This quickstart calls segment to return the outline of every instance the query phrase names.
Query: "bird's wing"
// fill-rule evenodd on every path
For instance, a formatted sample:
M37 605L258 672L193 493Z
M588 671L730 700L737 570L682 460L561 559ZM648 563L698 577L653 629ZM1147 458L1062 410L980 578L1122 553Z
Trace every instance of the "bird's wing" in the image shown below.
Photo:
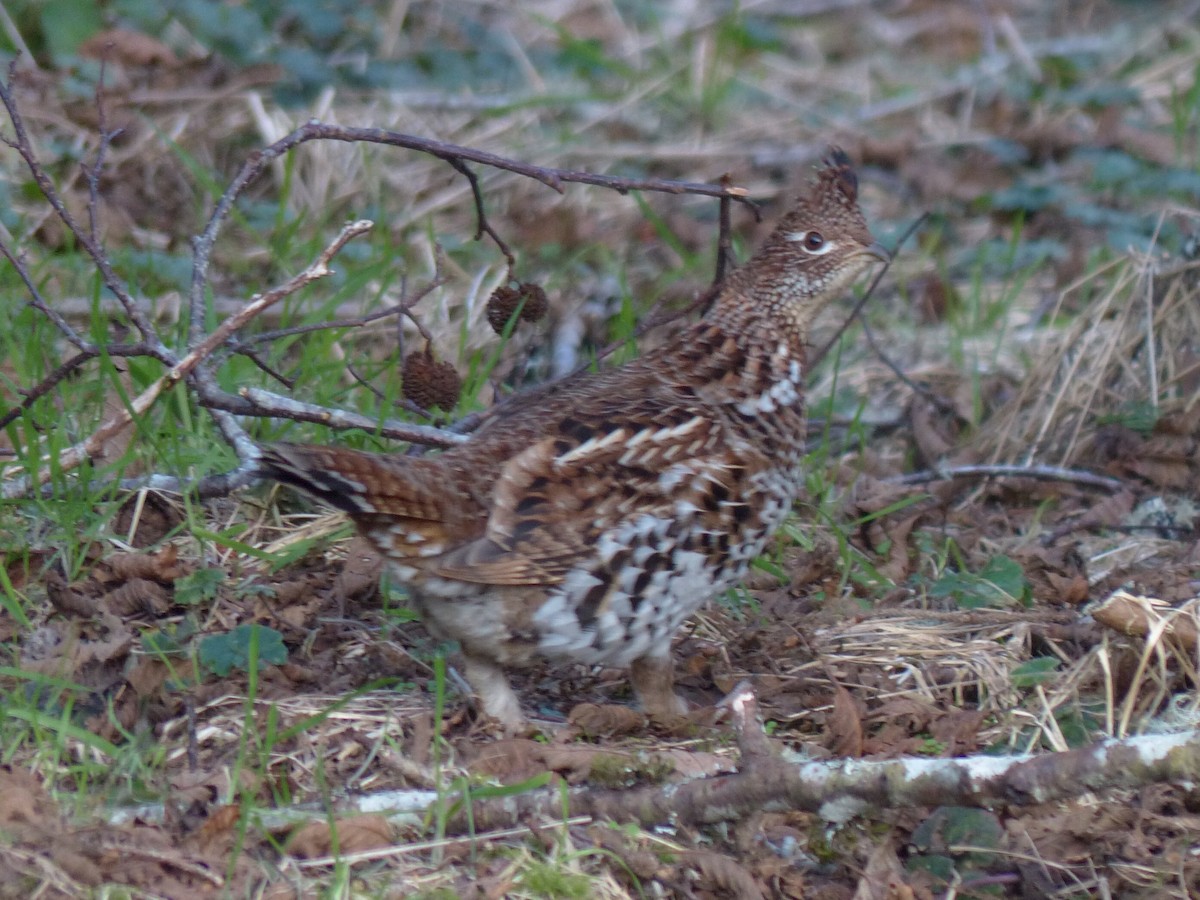
M646 516L673 519L723 512L737 494L735 482L744 476L744 466L732 458L722 426L693 407L676 405L656 406L643 400L621 414L586 422L569 415L561 418L545 437L508 461L502 470L492 497L492 508L484 534L421 566L428 573L469 582L502 585L552 585L561 582L572 569L597 555L602 537L624 523Z

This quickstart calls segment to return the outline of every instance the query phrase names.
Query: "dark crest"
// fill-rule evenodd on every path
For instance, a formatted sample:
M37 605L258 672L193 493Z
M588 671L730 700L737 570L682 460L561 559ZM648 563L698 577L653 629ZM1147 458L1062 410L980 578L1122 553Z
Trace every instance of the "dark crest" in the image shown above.
M833 146L828 149L823 161L824 168L819 172L819 182L822 186L828 183L837 187L851 204L857 201L858 180L849 157L841 148Z

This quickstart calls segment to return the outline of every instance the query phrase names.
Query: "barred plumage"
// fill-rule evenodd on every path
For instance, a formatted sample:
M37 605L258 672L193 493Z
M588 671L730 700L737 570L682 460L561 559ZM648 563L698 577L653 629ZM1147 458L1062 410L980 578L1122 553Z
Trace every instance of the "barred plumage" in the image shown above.
M802 485L804 351L812 321L870 262L888 258L873 240L857 202L857 180L845 154L833 150L807 193L787 213L752 259L729 275L707 315L666 344L619 368L586 374L505 403L463 444L431 458L385 456L329 447L276 445L262 449L261 474L295 486L347 512L410 589L431 631L461 643L467 677L488 713L510 726L522 722L521 709L502 667L529 664L537 655L629 667L635 690L648 713L665 716L683 708L672 687L670 638L701 604L739 581L788 512Z

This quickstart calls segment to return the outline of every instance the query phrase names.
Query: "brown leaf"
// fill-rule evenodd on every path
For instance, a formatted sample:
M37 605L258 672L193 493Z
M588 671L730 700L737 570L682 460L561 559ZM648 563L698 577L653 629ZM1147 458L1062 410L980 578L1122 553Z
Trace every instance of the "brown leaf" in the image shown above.
M99 609L97 599L72 585L68 584L64 577L54 570L46 572L45 583L48 599L59 613L67 617L90 618L96 615Z
M652 758L654 763L669 765L673 770L675 776L683 781L737 771L736 763L729 757L702 751L691 751L680 748L665 748L654 753Z
M739 900L761 900L764 894L751 874L732 858L711 851L697 850L686 853L686 861L700 871L701 878L710 883L704 886L722 897L735 898Z
M160 617L166 614L170 607L170 602L166 589L156 582L141 578L133 578L99 598L98 606L105 611L123 618L139 614L155 617Z
M635 733L645 728L646 722L645 716L633 708L611 704L581 703L572 708L568 715L568 722L587 736L614 736Z
M844 686L838 685L834 688L833 709L828 718L826 744L836 755L857 758L863 755L863 729L859 706L851 693Z
M546 745L526 738L505 738L480 746L471 745L461 748L468 759L470 773L496 779L504 783L513 783L525 780L547 770L543 753Z
M873 850L866 867L853 895L854 900L911 900L916 896L911 888L906 883L904 870L897 856L893 841L889 838L884 840Z
M174 67L179 65L179 60L167 45L156 39L140 32L124 29L109 29L95 34L80 45L78 51L81 56L99 60L106 59L133 67L163 66Z
M605 777L618 780L622 777L619 773L627 770L631 775L635 765L635 761L615 753L608 752L586 745L543 745L542 758L544 769L561 774L570 784L578 784L592 776L594 770L599 765Z
M374 595L378 587L384 559L364 537L357 536L348 544L345 562L335 581L333 597L342 610L347 601L365 601Z
M909 411L912 435L920 458L925 466L932 466L947 456L957 443L957 423L948 421L946 415L927 399L919 396L914 396Z
M607 825L594 824L587 827L588 835L597 847L615 855L636 877L644 881L656 877L661 871L663 863L659 856L650 850L641 848L634 843L634 838L623 831Z
M135 664L126 676L126 681L140 699L146 699L156 695L170 677L185 678L184 671L189 666L183 665L168 666L160 660L145 656L138 656Z
M956 756L973 752L978 746L978 732L986 717L985 711L977 709L953 709L930 723L929 730L933 738L946 746L945 756Z
M138 548L145 548L158 543L182 522L182 516L178 508L155 492L133 494L120 506L111 529L117 534L125 536L131 546ZM157 576L141 573L131 573L154 579ZM185 568L180 571L181 575L187 573ZM168 552L166 547L160 553Z
M1049 546L1033 545L1013 550L1010 555L1021 565L1036 601L1050 605L1079 605L1086 601L1089 595L1089 584L1087 576L1085 561L1074 544L1058 544ZM1110 497L1105 502L1115 499Z
M229 803L214 810L192 836L192 841L200 853L221 853L235 836L235 830L241 815L241 806L237 803Z
M908 578L912 571L913 559L909 546L909 539L914 528L920 517L920 514L908 516L900 521L877 520L871 524L873 543L881 544L882 542L875 532L885 535L888 543L886 561L877 567L879 573L896 584L900 584Z
M371 813L339 819L332 827L329 822L313 822L299 828L286 843L285 852L294 857L309 859L332 855L335 845L339 854L349 854L390 846L394 837L392 826L384 816Z
M52 802L41 781L37 776L23 769L14 769L6 766L0 769L0 827L22 840L41 833L41 829L55 824Z
M101 581L126 581L136 579L144 579L166 584L171 584L188 573L189 567L179 562L177 546L172 544L165 547L156 553L132 552L115 553L103 560L103 569L107 569L109 576L97 573Z

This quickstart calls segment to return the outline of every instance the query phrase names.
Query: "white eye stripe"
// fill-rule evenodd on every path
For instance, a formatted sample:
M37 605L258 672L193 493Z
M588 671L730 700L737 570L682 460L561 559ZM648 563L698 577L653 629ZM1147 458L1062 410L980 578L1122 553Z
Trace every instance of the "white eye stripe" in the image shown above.
M801 248L807 253L813 256L821 256L826 254L832 250L835 244L833 241L825 240L822 246L814 250L810 249L806 246ZM797 232L786 232L782 235L785 240L791 242L803 242L814 232L808 231L801 231Z

